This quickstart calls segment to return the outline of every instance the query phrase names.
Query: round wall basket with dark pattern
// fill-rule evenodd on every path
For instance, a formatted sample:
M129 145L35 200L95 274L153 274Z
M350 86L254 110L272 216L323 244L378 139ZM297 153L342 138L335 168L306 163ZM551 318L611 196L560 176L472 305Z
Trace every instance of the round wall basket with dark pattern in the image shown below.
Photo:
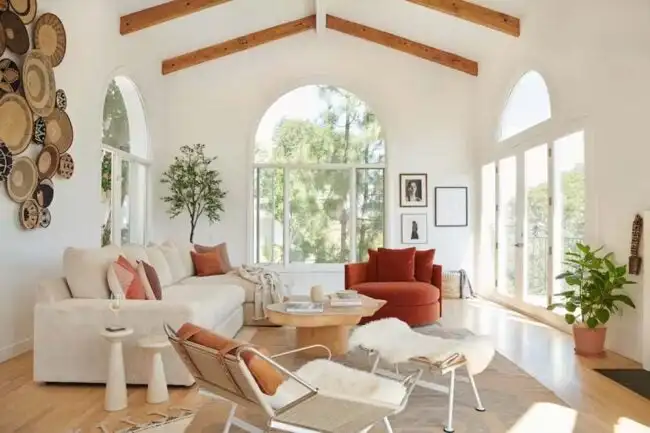
M67 96L64 90L59 88L56 92L55 103L56 108L58 108L65 111L67 108Z
M41 208L46 208L50 206L53 200L54 196L54 185L51 179L43 179L39 184L33 194L33 198Z
M30 230L35 228L39 225L41 212L35 200L29 199L22 204L20 208L20 222L23 228Z
M33 35L34 47L42 51L50 60L52 67L58 66L64 58L67 46L67 41L65 29L62 22L56 15L49 13L45 13L39 17L34 26Z
M42 150L38 156L36 160L36 164L40 180L41 179L48 179L52 177L57 173L59 162L59 153L56 147L52 145L46 145Z
M9 0L10 5L12 9L20 18L24 24L29 24L33 22L37 12L37 0Z
M50 226L51 222L51 214L48 208L41 208L40 211L41 212L40 219L40 224L39 224L41 228L46 228Z
M10 198L16 202L21 203L30 198L31 198L38 184L38 176L36 167L33 161L28 157L20 157L14 159L13 167L7 181L7 191Z
M43 145L45 141L46 133L46 124L45 120L41 117L37 117L34 121L33 141L38 144Z
M69 153L65 153L60 156L58 170L58 174L62 177L66 179L70 179L73 175L75 166L74 161L72 157Z
M0 181L5 181L8 177L12 169L13 165L13 156L6 145L0 141Z
M55 108L51 115L45 119L46 125L46 130L45 145L54 145L58 150L60 154L65 153L72 145L74 135L72 125L68 116L65 111Z
M5 11L8 9L9 3L8 5L8 0L0 0L0 12Z
M0 22L0 56L3 54L6 48L6 36L2 25Z
M20 55L24 54L28 51L30 43L28 33L24 23L23 23L18 15L10 11L5 11L0 16L0 23L4 29L7 48L16 54Z
M0 119L3 119L0 123L0 138L14 155L20 154L28 147L32 137L33 123L33 115L25 99L17 93L8 93L0 98Z
M0 96L6 93L17 93L20 87L20 70L16 63L10 59L6 58L1 60L0 61Z
M23 87L26 99L35 114L44 117L49 116L54 109L56 88L53 70L47 57L40 50L32 50L26 56L22 67Z

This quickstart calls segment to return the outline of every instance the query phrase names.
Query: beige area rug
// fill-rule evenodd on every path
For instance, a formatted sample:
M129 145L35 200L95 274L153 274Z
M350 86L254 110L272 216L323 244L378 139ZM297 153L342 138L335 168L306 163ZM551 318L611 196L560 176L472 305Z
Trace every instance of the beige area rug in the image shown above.
M456 387L454 418L454 428L457 433L588 433L611 432L611 426L607 429L595 420L581 416L569 408L550 391L503 356L497 354L490 367L476 378L486 412L481 413L474 410L475 402L471 387L463 372L459 372ZM405 410L390 420L396 433L427 433L441 431L447 419L448 395L444 392L449 384L449 376L442 376L426 372L422 379L442 391L436 391L420 386L416 387ZM222 402L208 402L198 410L193 420L186 425L187 421L142 431L148 433L203 433L221 431L229 407ZM252 336L252 342L269 348L273 354L293 348L293 331L281 328L261 328ZM470 331L445 329L438 326L417 329L422 333L450 338L467 336ZM364 353L353 353L335 360L357 368L367 370L370 362ZM298 357L288 357L281 362L293 370L306 361ZM260 426L260 418L244 411L238 411L238 416L246 421ZM384 432L383 427L379 426L373 429L374 433ZM238 428L233 426L231 432L243 432Z

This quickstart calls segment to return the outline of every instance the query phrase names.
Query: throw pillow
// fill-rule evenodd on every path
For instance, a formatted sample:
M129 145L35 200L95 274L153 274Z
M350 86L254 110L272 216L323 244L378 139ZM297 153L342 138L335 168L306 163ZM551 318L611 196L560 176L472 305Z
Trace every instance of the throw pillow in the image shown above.
M369 258L367 264L367 276L366 278L367 282L375 282L379 281L377 274L378 255L378 251L373 249L368 249Z
M135 267L137 267L137 261L150 261L146 253L144 246L133 244L129 245L122 245L121 249L122 251L122 255L128 259L131 264Z
M168 241L163 242L162 246L168 246L175 247L178 251L180 257L183 264L184 270L184 274L183 278L189 277L194 275L195 271L190 252L194 250L194 246L188 242L176 242L168 240Z
M147 300L162 300L162 288L156 270L149 264L143 261L138 261L137 268L138 275L143 284L145 291Z
M170 271L172 279L172 283L176 283L186 277L185 267L179 252L175 245L159 245L158 247L162 252L169 266Z
M214 246L204 246L196 244L194 246L196 252L200 253L204 253L209 252L218 251L221 256L223 267L225 273L230 272L233 268L230 261L229 256L227 249L227 245L225 242Z
M145 300L146 296L145 289L138 275L137 271L124 256L119 256L117 260L110 264L108 271L107 278L109 287L112 293L117 296L122 295L127 299L134 299Z
M221 256L217 251L203 253L191 252L192 259L195 267L197 276L203 276L220 275L225 274Z
M429 249L431 250L416 251L415 256L415 279L420 282L431 283L432 279L433 267L435 253L435 249Z
M109 245L101 248L88 249L68 248L65 251L63 257L63 269L66 280L73 298L104 299L109 299L110 289L107 282L107 273L111 263L117 259L120 255L120 248L114 245Z
M147 248L146 249L146 253L149 259L148 263L153 266L159 278L160 283L162 287L170 286L173 282L172 275L170 270L169 265L163 253L158 246L152 246Z
M391 249L379 248L378 253L378 281L383 282L411 282L415 281L415 253L416 249L414 247L405 249Z
M221 336L191 323L186 323L178 330L177 335L180 339L189 341L218 351L222 353L227 353L234 354L238 347L249 344ZM284 381L283 375L265 360L249 352L243 352L242 358L261 389L266 395L274 395L277 389ZM256 347L257 350L265 355L269 355L268 349Z

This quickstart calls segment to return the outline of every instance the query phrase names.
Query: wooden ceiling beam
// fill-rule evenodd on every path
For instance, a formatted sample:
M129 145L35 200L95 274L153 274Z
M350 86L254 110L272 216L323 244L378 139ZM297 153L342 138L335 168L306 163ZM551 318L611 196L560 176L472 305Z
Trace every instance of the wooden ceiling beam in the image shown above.
M145 29L178 18L215 6L226 3L233 0L172 0L165 3L120 17L120 34L124 35Z
M191 52L167 59L162 62L162 74L165 75L239 52L316 28L316 15L312 15L297 20L285 23L253 33Z
M463 0L407 0L407 1L477 24L505 33L512 36L519 37L521 30L520 19L516 17L479 5Z
M386 32L354 22L330 15L327 15L326 26L330 29L334 30L375 43L443 65L474 76L478 76L478 62L417 42Z

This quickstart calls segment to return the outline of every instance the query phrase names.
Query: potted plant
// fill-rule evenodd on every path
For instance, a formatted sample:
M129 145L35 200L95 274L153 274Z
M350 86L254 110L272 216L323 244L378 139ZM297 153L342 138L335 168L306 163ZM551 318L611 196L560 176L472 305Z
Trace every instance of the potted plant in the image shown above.
M606 324L613 313L621 312L622 303L635 309L635 304L629 296L622 292L625 286L636 282L627 280L627 265L617 266L613 261L613 253L601 254L602 247L593 251L590 246L580 243L576 243L577 251L568 251L565 255L565 261L566 271L558 275L556 279L563 280L570 289L557 295L562 298L562 302L551 304L548 309L562 308L566 309L565 320L569 325L573 325L573 333L576 353L585 356L602 356L604 352L604 344L606 336Z

